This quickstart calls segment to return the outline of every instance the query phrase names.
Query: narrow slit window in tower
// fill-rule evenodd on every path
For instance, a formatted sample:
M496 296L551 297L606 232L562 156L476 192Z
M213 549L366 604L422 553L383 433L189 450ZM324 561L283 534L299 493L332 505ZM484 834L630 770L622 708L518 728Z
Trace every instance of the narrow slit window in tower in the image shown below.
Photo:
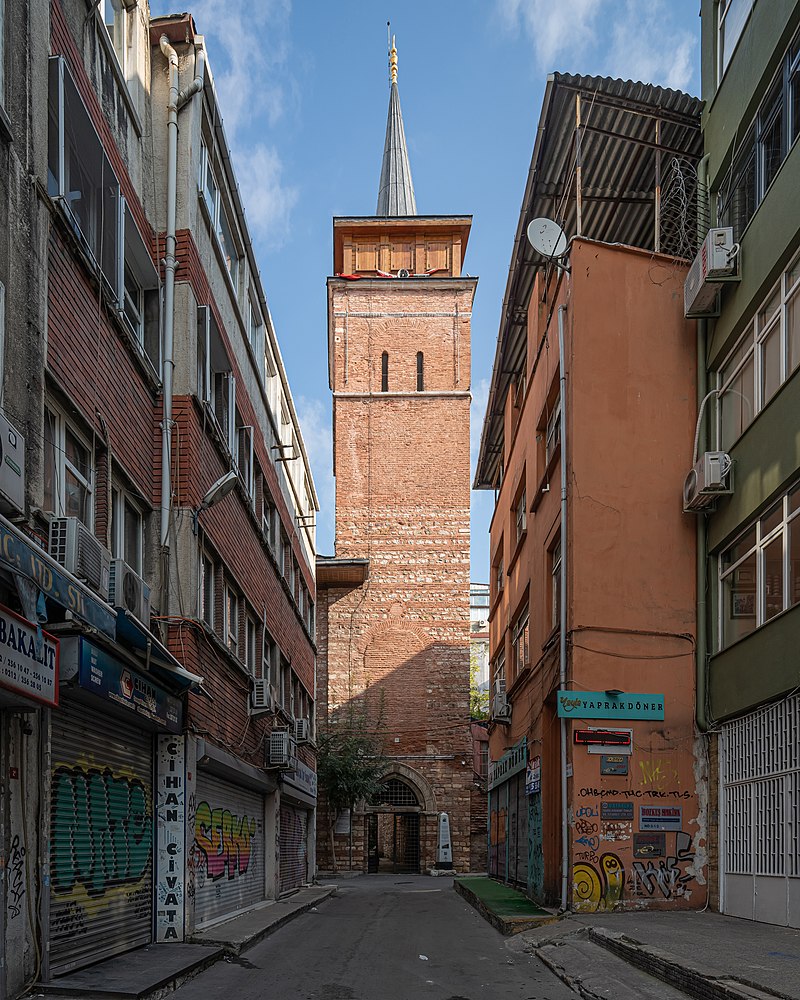
M381 357L381 392L388 392L388 352L384 351Z
M424 357L423 352L419 351L416 356L417 368L417 391L424 391Z

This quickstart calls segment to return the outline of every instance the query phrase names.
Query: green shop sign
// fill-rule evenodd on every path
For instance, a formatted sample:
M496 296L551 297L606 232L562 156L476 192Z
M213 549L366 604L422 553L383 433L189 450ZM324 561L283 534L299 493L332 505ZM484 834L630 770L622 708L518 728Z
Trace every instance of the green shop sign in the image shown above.
M558 694L558 716L562 718L664 720L664 694L614 692L582 692L560 690Z

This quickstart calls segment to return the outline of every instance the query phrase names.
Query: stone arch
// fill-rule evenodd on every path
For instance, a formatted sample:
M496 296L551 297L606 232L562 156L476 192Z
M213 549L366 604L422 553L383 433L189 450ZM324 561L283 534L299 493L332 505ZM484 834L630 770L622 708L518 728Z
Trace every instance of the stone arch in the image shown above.
M422 811L426 813L438 813L435 795L432 787L425 777L418 771L408 765L398 761L391 761L381 778L382 782L397 778L409 785L416 795L422 807ZM367 805L367 810L371 809Z

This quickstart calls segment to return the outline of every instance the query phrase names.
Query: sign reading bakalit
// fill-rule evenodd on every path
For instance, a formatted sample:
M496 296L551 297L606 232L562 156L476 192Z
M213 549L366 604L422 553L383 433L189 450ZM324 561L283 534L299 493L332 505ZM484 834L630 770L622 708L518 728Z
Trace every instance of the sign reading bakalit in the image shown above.
M58 685L59 643L56 638L42 631L32 624L0 605L0 686L31 699L53 706L58 706Z
M621 692L596 692L560 690L557 696L558 716L562 718L664 720L664 695Z

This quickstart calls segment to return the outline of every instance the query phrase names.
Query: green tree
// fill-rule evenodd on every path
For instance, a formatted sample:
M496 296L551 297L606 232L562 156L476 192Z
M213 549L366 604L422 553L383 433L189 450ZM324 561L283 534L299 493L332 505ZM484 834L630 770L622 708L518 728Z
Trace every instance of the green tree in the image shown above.
M476 650L473 645L470 650L470 718L477 721L487 720L489 716L489 690L479 690L479 677L480 667Z
M338 814L345 809L353 810L360 801L371 798L380 786L388 762L383 752L382 723L382 710L377 723L370 725L366 706L351 703L342 717L333 720L318 738L317 763L318 782L328 804L328 834L333 870L337 868L334 843L334 829Z

